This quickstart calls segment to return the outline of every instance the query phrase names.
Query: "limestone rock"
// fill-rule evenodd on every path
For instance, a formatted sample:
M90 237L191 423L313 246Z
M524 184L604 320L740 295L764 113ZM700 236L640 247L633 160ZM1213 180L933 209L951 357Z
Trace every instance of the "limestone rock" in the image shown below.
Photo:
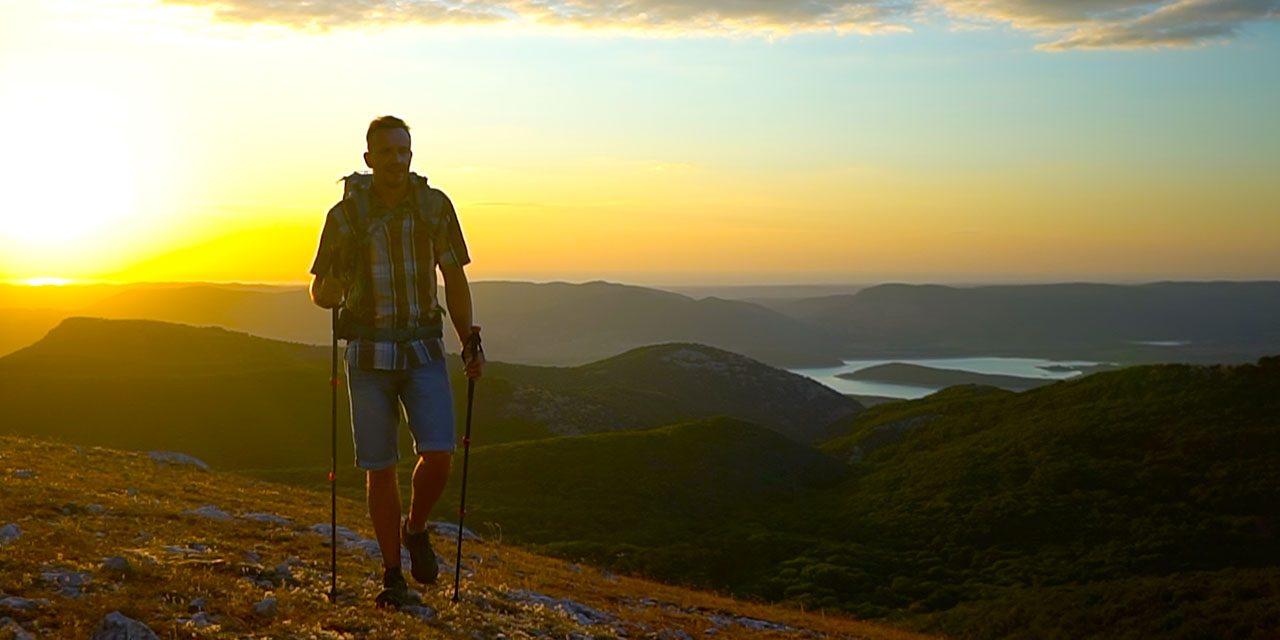
M231 515L215 506L211 505L204 505L196 509L185 511L184 515L192 515L222 521L228 521L233 519Z
M177 466L192 466L204 471L210 471L209 465L201 460L192 456L183 453L163 451L149 451L148 456L158 464Z
M158 636L146 625L136 620L130 618L117 611L109 614L102 620L91 637L91 640L159 640Z
M273 618L278 615L278 604L276 598L268 596L254 606L254 613L259 616Z
M12 543L20 538L22 534L21 530L16 523L9 523L0 528L0 546L3 546Z

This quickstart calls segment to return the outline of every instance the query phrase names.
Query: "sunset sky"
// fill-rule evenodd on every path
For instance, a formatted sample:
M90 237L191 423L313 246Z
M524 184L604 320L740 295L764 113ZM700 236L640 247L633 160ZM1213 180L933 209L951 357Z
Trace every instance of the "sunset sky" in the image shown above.
M364 128L378 114L401 115L413 129L416 169L454 198L472 252L472 279L609 280L646 284L1044 281L1048 280L1280 279L1280 2L1241 0L839 0L792 2L757 0L316 0L304 3L243 0L103 0L0 3L0 174L6 182L0 216L0 279L304 282L325 212L340 195L339 176L363 168Z

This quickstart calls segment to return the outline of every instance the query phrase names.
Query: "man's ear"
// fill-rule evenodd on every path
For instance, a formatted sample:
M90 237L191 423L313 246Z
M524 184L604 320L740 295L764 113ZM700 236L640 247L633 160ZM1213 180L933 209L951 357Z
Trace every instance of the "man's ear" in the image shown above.
M363 159L367 167L373 169L372 165L370 161L370 153L366 151L363 155Z

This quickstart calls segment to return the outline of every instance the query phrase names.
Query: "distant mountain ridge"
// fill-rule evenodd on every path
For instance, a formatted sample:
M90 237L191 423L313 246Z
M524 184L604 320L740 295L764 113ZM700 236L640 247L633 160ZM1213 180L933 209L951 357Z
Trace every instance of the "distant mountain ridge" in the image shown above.
M1249 361L1280 350L1280 281L1254 282L1166 282L1138 285L1088 284L1005 285L962 288L937 285L884 284L864 289L855 294L812 298L777 306L776 310L843 336L854 354L921 354L1036 355L1047 357L1110 359L1124 362L1195 361ZM1141 343L1162 341L1190 343L1174 348Z
M546 365L578 365L609 357L633 348L671 342L698 342L743 354L776 365L839 365L840 342L819 328L756 304L713 298L698 300L668 291L602 282L580 284L485 281L471 283L477 322L485 328L486 349L498 360ZM190 284L186 285L128 285L114 290L104 285L51 293L26 291L12 286L0 292L13 297L11 304L59 305L65 316L90 316L117 319L147 319L201 326L217 326L273 339L324 345L330 340L330 315L310 302L303 287L255 287L239 285ZM43 315L24 324L23 333L30 336L49 326ZM451 350L458 352L456 337L448 330L444 335Z

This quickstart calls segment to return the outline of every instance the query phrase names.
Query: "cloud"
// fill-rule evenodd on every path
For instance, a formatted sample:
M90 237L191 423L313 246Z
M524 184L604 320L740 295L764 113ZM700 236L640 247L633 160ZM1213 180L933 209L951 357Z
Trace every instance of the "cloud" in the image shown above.
M1189 47L1234 38L1246 25L1280 18L1280 0L296 0L161 0L166 4L208 8L217 19L236 23L269 24L315 30L416 25L494 24L543 27L621 30L660 35L708 34L773 36L808 32L871 33L908 30L921 16L940 10L958 25L977 23L1006 24L1046 39L1038 48L1048 50L1115 48Z
M209 8L217 19L230 22L280 25L309 29L324 29L390 26L493 23L580 28L607 28L657 33L782 34L813 31L866 32L902 29L899 19L905 17L916 0L424 0L162 0L165 4Z
M1036 47L1043 50L1091 49L1124 49L1195 46L1234 38L1245 25L1280 18L1280 0L933 0L953 17L1009 24L1018 29L1034 32L1051 40Z

